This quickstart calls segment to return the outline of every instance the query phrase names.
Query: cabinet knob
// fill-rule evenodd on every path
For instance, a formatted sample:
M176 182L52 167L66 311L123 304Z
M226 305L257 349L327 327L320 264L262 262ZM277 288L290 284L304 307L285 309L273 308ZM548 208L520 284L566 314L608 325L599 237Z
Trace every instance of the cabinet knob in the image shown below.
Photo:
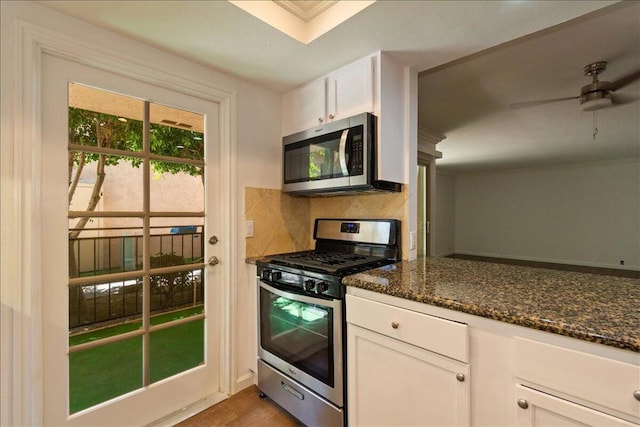
M394 329L398 329L399 325L399 323L394 321L391 324L392 328Z
M635 390L633 393L634 398L639 401L640 401L640 388L639 390Z
M321 117L318 118L318 123L323 123L324 119Z
M335 115L333 114L329 114L329 119L334 119L335 117Z
M527 409L529 405L528 406L528 401L525 399L518 399L517 402L518 406L523 409Z
M460 382L464 382L465 380L465 375L462 373L457 373L456 375L456 379Z

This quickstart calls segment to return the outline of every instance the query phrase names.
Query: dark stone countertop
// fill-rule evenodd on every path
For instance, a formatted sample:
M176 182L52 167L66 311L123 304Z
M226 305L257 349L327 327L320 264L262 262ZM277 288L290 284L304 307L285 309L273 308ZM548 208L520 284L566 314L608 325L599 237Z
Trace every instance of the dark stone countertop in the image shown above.
M583 273L447 258L432 257L402 262L349 276L342 280L346 285L505 322L628 350L640 353L640 279Z

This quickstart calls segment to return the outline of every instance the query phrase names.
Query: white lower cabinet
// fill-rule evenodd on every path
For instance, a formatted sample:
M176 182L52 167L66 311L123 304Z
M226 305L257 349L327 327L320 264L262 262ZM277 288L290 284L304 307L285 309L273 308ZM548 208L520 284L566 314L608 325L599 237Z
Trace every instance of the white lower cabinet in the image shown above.
M358 289L351 289L346 296L347 337L347 382L348 420L350 426L410 426L539 427L640 427L640 355L635 353L444 309Z
M518 410L517 414L518 426L554 427L559 425L568 426L638 426L637 422L640 418L640 403L635 396L640 390L640 366L622 362L533 340L515 337L515 370Z
M518 385L517 390L518 401L517 422L517 427L583 427L587 426L598 427L634 427L639 425L606 414L555 396L537 391L530 388Z
M408 314L423 316L423 325L433 322L442 326L443 319L412 312L382 304L347 297L347 302L348 410L349 426L470 426L470 369L469 364L432 352L389 335L410 327L402 321ZM378 325L381 321L388 326L390 332L386 335L384 328L375 327L376 332L363 326ZM454 337L463 325L450 321ZM441 336L442 341L452 337ZM355 308L349 316L351 306ZM466 342L461 345L466 348Z

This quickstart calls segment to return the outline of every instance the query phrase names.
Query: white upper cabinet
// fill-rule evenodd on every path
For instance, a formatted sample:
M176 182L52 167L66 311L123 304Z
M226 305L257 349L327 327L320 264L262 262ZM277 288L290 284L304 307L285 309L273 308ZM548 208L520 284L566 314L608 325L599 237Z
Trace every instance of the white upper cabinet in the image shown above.
M340 69L320 79L311 82L284 95L282 99L282 132L284 136L314 127L329 122L365 112L373 112L374 105L373 66L373 57L367 57Z
M284 136L317 126L323 123L326 117L327 108L326 103L327 79L321 79L312 82L284 95L282 99L282 107L283 111L282 120L282 130Z
M361 60L339 70L332 74L328 78L327 105L327 118L329 121L347 117L357 114L367 112L373 113L374 94L373 83L373 63L371 57L367 57Z

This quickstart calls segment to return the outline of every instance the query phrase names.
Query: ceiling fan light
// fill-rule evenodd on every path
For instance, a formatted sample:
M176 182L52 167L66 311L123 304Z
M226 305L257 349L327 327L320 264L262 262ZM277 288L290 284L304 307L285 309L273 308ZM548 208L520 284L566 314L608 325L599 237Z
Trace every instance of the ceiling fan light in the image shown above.
M601 92L593 92L582 96L580 100L580 104L582 111L594 111L609 107L613 105L612 99L609 93L603 91Z

